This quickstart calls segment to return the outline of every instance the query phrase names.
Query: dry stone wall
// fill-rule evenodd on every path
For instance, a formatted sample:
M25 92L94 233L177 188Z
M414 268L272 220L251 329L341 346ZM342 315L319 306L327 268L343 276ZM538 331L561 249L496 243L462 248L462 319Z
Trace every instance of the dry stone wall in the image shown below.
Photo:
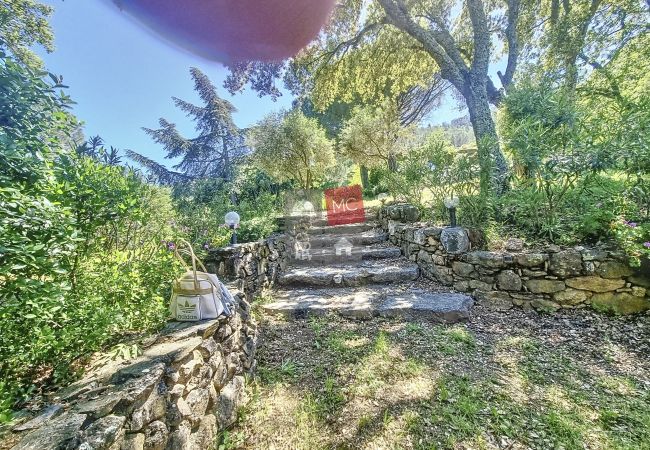
M236 312L233 316L198 322L171 323L158 335L151 338L142 355L127 362L114 362L109 359L105 364L99 364L82 379L59 393L52 404L34 419L15 428L15 432L20 434L20 441L13 448L17 450L92 449L126 450L201 449L212 448L218 433L234 423L238 407L243 406L245 374L254 370L257 335L256 326L250 316L249 304L238 294Z
M478 301L498 309L506 309L516 306L546 310L591 306L595 309L623 314L630 314L650 309L650 279L643 274L634 272L626 262L624 256L615 249L603 247L586 247L562 248L552 245L542 250L524 251L522 240L512 239L506 245L507 251L501 252L474 250L480 242L479 236L463 228L443 228L417 222L419 216L412 211L413 207L409 205L392 205L381 209L378 216L380 224L388 233L391 243L400 247L403 253L418 264L424 277L433 279L458 291L471 293ZM407 216L413 220L403 220Z
M204 262L208 271L217 274L221 280L235 282L238 290L244 293L247 300L251 301L265 289L273 285L280 271L284 269L285 264L286 244L282 234L275 234L266 239L255 242L231 245L226 247L210 250Z

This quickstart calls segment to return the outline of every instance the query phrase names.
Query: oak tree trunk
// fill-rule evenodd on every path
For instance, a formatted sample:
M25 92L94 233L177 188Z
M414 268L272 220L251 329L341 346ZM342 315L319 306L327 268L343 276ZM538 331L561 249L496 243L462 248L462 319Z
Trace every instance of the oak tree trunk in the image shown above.
M360 172L361 182L362 186L364 189L369 187L369 174L368 169L366 166L362 165L360 167Z
M469 112L470 119L476 140L480 169L480 184L482 193L490 192L499 195L507 190L508 166L500 147L495 125L490 108L487 92L483 86L465 89L464 95Z

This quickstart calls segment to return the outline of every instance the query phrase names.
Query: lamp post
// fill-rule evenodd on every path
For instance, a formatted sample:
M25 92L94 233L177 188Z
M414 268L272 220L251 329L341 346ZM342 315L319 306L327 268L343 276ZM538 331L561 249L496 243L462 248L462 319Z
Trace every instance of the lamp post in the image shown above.
M445 198L444 203L446 207L449 211L450 219L450 227L457 227L456 214L456 209L459 203L459 198L456 196L452 196L454 197Z
M230 244L233 245L237 243L237 234L236 229L239 225L240 221L240 217L238 213L232 211L225 214L225 222L228 227L233 231L231 238Z

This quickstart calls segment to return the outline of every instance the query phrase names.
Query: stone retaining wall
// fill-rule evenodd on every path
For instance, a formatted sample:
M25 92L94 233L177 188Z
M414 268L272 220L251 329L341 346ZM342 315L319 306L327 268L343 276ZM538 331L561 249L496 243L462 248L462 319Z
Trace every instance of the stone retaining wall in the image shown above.
M650 299L646 289L650 287L650 279L640 273L636 273L628 266L623 255L614 249L603 247L586 247L562 248L552 245L542 250L525 251L520 240L513 239L506 244L508 252L474 251L480 238L464 228L443 228L415 222L419 217L410 205L392 205L381 209L378 216L380 224L389 234L390 242L401 247L403 254L418 263L424 276L460 291L472 293L478 301L499 309L508 309L514 305L545 310L591 306L596 309L610 311L621 314L635 313L650 309Z
M257 335L255 325L251 318L248 304L239 294L237 312L231 317L199 322L171 323L158 335L152 338L141 356L126 362L116 362L108 358L88 372L84 378L58 393L53 403L34 419L15 428L13 432L22 434L15 450L94 449L126 450L147 449L211 449L218 433L234 423L238 406L243 405L245 374L254 370Z
M207 270L212 273L216 273L222 280L236 282L238 290L244 293L247 300L251 301L265 289L273 285L280 270L284 268L284 258L286 246L282 234L275 234L261 241L232 245L221 248L209 250L208 255L204 261Z

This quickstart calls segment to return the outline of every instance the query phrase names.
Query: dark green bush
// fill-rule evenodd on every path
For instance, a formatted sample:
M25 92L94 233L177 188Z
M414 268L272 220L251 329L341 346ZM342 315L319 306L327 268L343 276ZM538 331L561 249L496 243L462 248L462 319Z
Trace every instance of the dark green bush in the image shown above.
M543 191L536 186L523 184L513 189L499 199L500 220L530 240L549 240L561 244L592 243L604 238L610 237L611 224L619 217L634 217L639 208L625 194L627 186L624 181L604 175L593 175L578 180L565 191L561 192L561 186L552 185Z
M160 326L166 318L166 302L171 282L178 270L170 252L161 244L162 240L173 238L176 233L170 223L174 214L168 190L148 185L129 169L104 165L90 158L78 157L64 148L67 133L77 124L65 110L67 99L56 95L52 86L43 81L43 75L16 63L4 54L0 54L0 225L0 396L0 421L9 418L8 410L27 396L38 386L67 379L77 360L128 334L146 331Z

